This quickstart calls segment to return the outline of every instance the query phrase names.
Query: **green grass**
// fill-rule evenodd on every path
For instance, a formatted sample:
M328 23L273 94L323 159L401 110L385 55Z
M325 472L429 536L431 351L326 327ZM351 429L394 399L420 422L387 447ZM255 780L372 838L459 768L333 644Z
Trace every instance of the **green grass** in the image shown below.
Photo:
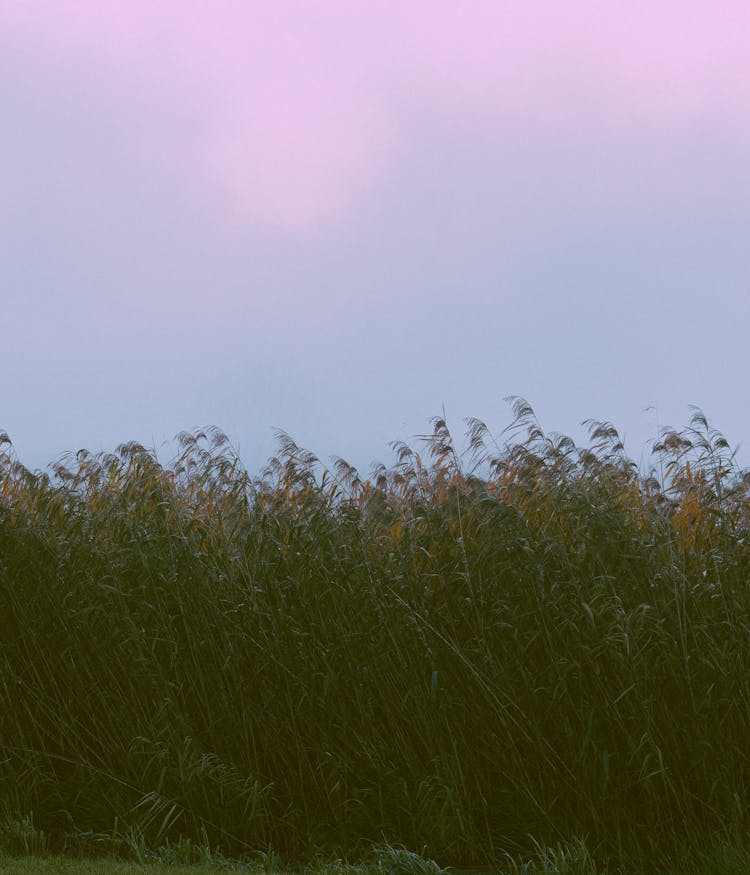
M0 858L0 872L4 875L142 875L195 875L206 873L226 872L225 869L208 865L193 865L189 866L165 864L151 864L143 865L132 863L102 859L96 860L75 860L58 857L50 858L35 858Z
M316 864L293 868L268 868L258 861L245 863L223 860L188 864L157 860L133 862L102 858L94 859L72 859L68 857L0 857L0 874L5 875L132 875L201 875L233 872L239 875L268 875L270 870L276 875L643 875L643 870L602 868L594 862L583 844L579 843L567 848L546 849L538 848L532 858L522 861L508 860L497 870L445 870L430 860L413 853L393 848L381 849L367 865L347 865L341 862ZM750 854L732 846L721 846L710 852L697 855L693 860L661 870L661 875L745 875L750 869Z
M339 459L327 468L282 434L278 454L259 477L247 473L219 431L182 435L180 455L165 467L145 448L127 443L111 454L70 456L44 473L25 470L8 442L0 446L0 849L12 854L122 855L189 842L232 858L272 848L289 864L314 858L362 860L373 843L405 846L445 865L502 867L512 857L585 840L587 860L565 864L570 872L660 869L705 847L750 845L750 490L725 441L698 412L687 428L659 436L652 471L637 471L608 423L590 423L590 447L542 432L526 403L516 400L514 427L495 440L477 420L468 422L468 450L459 453L442 419L421 446L394 445L395 461L364 476Z

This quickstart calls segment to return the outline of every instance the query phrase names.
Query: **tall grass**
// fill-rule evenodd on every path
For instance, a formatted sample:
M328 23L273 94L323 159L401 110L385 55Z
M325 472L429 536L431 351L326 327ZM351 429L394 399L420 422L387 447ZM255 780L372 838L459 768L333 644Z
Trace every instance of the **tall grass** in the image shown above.
M725 441L697 410L688 428L663 432L655 445L653 471L639 471L627 457L611 424L591 422L589 447L541 430L528 404L514 399L515 424L497 439L477 420L468 421L468 448L460 454L442 418L416 447L394 444L395 462L363 477L340 458L327 467L281 434L278 453L259 477L249 475L219 430L180 435L180 454L165 467L144 447L126 443L111 454L68 456L45 472L27 471L5 437L0 458L0 818L30 817L51 848L73 835L137 835L152 843L196 840L232 853L272 848L289 860L319 853L357 856L375 842L403 845L451 865L500 865L508 856L583 840L595 860L617 864L667 860L694 846L747 843L750 811L750 489Z

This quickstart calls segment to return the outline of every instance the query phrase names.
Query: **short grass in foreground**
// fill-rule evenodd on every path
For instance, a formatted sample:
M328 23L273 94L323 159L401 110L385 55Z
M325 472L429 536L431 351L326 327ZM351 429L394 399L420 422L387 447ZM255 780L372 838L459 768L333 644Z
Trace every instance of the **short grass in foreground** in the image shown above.
M103 860L76 860L58 857L46 858L14 858L0 857L0 874L5 875L202 875L210 873L226 872L226 869L197 864L189 866L169 864L142 864Z
M233 872L243 875L642 875L641 870L597 867L583 845L579 843L568 849L538 849L533 859L524 862L510 861L497 870L466 871L444 870L432 861L410 852L393 848L380 849L374 861L368 865L348 866L340 862L292 868L272 867L256 862L242 863L224 859L203 863L182 864L173 862L128 862L104 859L74 859L63 857L8 857L0 854L0 875L204 875ZM746 875L750 870L750 853L730 846L721 846L711 852L700 854L690 862L667 868L660 868L661 875Z
M689 848L748 844L750 831L750 480L737 466L726 442L698 411L687 428L658 436L652 470L636 469L609 423L591 423L588 447L543 431L526 403L516 399L513 429L495 439L477 420L469 421L465 452L457 448L442 418L420 446L394 445L395 462L362 476L341 459L326 467L284 435L265 472L251 477L220 431L182 435L179 456L166 466L139 444L124 444L111 454L78 453L40 473L26 470L0 434L0 848L21 853L42 850L76 856L121 840L148 848L188 841L220 848L230 857L272 847L289 863L320 858L356 860L373 841L419 849L442 865L502 867L509 855L534 853L532 837L547 848L583 837L600 870L657 868Z

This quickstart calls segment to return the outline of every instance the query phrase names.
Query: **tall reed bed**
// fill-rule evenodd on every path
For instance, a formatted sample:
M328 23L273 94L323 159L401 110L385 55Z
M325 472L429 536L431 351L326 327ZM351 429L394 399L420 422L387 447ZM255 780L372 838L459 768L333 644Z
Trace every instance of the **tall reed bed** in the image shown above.
M78 836L136 835L150 842L204 840L230 853L271 848L288 858L363 854L372 842L400 844L452 865L497 865L506 855L583 839L597 860L661 861L689 847L720 841L745 845L750 824L750 491L725 441L697 410L688 428L663 432L655 446L653 471L637 471L610 424L591 422L589 447L542 431L527 403L515 398L513 426L497 439L477 420L468 421L467 448L460 454L442 418L416 447L394 444L395 462L364 477L340 458L327 467L281 434L278 453L259 477L250 476L219 430L180 435L180 454L166 467L141 445L124 444L111 454L78 453L40 473L24 469L5 438L0 459L0 820L29 816L53 847Z

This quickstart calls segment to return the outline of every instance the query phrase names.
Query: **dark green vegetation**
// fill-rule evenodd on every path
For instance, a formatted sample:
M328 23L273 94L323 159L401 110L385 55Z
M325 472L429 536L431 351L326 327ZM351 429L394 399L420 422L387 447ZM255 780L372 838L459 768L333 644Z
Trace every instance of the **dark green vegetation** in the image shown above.
M377 850L367 862L357 865L347 865L338 860L332 863L315 863L291 869L270 864L268 858L245 862L229 860L211 852L188 855L192 862L183 862L183 855L170 846L141 860L130 862L104 857L93 859L50 856L0 857L0 874L5 875L204 875L233 872L239 875L642 875L642 870L604 869L596 864L583 846L579 844L566 849L538 849L532 860L524 861L507 860L497 870L444 870L433 862L410 852L386 847ZM661 875L746 875L750 870L750 855L735 848L720 845L711 852L672 867Z
M287 861L367 855L372 841L404 845L448 865L501 867L510 855L582 841L599 865L655 866L707 846L747 846L750 797L750 490L724 441L697 412L688 429L664 432L655 448L653 473L639 472L626 457L611 425L591 423L591 447L579 450L568 438L543 435L526 403L517 400L515 425L496 443L476 420L469 423L469 448L459 457L442 419L417 451L397 444L395 465L362 478L341 460L326 469L286 437L262 477L249 476L220 432L181 436L181 454L165 468L143 447L128 443L111 455L80 454L44 473L25 471L6 442L0 462L0 821L6 846L19 823L33 823L34 842L71 853L193 842L235 855L271 848Z

